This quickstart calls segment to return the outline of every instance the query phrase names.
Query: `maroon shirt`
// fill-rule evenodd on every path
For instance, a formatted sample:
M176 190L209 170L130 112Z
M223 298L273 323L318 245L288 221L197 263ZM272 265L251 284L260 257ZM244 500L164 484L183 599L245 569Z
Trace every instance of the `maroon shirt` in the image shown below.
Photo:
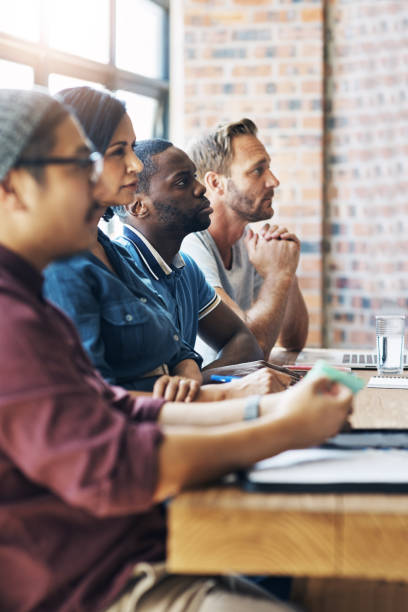
M163 401L149 398L134 400L122 389L108 386L94 369L82 348L74 326L61 312L42 298L42 276L22 258L0 245L0 611L76 611L90 612L105 609L119 595L137 561L162 561L165 556L165 516L162 506L153 505L152 497L157 481L158 448L163 436L156 421Z

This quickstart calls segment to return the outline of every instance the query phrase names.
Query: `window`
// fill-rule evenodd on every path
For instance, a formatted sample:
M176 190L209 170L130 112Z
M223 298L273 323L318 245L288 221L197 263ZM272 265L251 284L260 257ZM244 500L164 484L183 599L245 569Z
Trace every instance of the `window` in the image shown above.
M110 5L109 0L69 0L69 9L61 10L61 2L53 0L45 0L46 26L48 43L51 48L99 62L107 64L109 60Z
M33 42L40 42L40 0L13 0L13 2L4 2L1 13L0 28L1 31L22 39Z
M68 3L54 0L14 0L3 4L0 21L0 82L2 87L30 88L34 83L48 87L52 94L63 88L87 84L96 87L105 87L115 92L126 102L138 138L160 137L167 136L168 89L168 16L169 0L72 0Z
M71 77L65 75L50 73L48 80L48 86L49 92L53 95L65 88L77 87L84 86L88 86L92 87L96 89L104 89L102 84L91 81L87 81L82 79Z
M163 41L167 36L166 32L167 12L163 7L149 0L117 0L116 39L116 56L118 66L125 70L138 73L150 78L163 78L165 68L162 56L163 48L161 44L152 45L150 41Z
M34 82L34 70L29 66L0 59L0 82L3 88L31 89Z
M164 132L160 129L159 110L159 106L158 101L153 98L121 90L116 91L116 96L125 102L127 111L132 121L137 139L139 140L151 138L153 136L157 136L156 132Z

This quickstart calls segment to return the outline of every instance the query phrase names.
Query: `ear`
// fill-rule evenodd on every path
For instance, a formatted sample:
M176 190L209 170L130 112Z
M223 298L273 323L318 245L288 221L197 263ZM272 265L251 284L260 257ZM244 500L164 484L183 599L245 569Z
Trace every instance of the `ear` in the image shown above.
M211 192L215 193L219 195L223 195L225 191L225 185L224 176L217 173L213 171L208 171L204 177L204 183L206 188Z
M150 197L146 194L142 193L143 194L137 194L135 202L126 206L127 211L129 215L135 217L139 219L145 219L150 216L150 212L152 204Z
M20 191L24 192L24 183L17 188L18 180L17 170L10 170L4 179L0 183L0 201L10 210L26 210L27 207L23 199L20 195Z

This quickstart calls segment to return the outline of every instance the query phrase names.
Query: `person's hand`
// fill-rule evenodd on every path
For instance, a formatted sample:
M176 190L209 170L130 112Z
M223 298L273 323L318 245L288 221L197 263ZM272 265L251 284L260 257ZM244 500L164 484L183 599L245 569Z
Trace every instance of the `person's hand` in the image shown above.
M282 239L282 236L295 236L285 231L279 238L265 238L249 229L244 239L250 261L257 271L264 279L269 276L274 279L278 280L283 277L293 278L296 272L300 254L300 244L298 239Z
M224 398L234 398L247 396L257 394L261 395L275 393L282 391L288 387L291 383L291 377L288 375L269 368L263 368L236 380L226 383L221 386L226 392Z
M280 401L276 403L276 396L270 396L270 410L268 406L268 397L262 398L261 408L262 414L269 413L274 419L283 418L287 423L289 439L293 448L300 448L319 444L328 438L336 434L342 427L347 418L352 412L352 392L345 386L331 381L324 376L317 379L311 380L305 379L278 396Z
M300 241L296 234L292 233L285 227L281 227L277 225L272 225L269 223L265 223L259 231L259 235L263 238L268 241L275 239L288 240L296 242L300 247Z
M192 402L198 394L200 388L200 384L196 380L179 376L162 375L155 383L153 389L153 398L163 398L168 401Z

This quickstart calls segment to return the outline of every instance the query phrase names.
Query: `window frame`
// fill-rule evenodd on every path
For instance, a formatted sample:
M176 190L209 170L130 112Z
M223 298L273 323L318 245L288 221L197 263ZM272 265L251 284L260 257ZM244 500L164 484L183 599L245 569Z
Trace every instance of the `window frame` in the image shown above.
M55 73L101 84L110 91L124 90L156 99L158 103L158 112L155 120L154 137L168 137L169 75L169 0L148 0L164 9L165 13L163 28L162 64L163 68L163 78L152 78L118 68L115 64L116 34L116 0L109 0L110 37L109 42L109 61L105 64L79 56L51 48L47 43L44 27L45 20L40 17L40 41L34 43L0 31L0 59L30 66L34 73L34 84L48 88L48 78L51 73Z

